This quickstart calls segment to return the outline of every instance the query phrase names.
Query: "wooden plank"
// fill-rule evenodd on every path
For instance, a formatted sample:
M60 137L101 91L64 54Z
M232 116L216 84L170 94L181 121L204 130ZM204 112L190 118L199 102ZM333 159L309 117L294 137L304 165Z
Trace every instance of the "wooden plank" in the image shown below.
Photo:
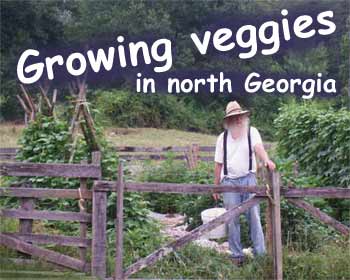
M118 279L124 279L123 272L123 210L124 190L123 167L122 163L119 163L118 170L118 176L117 193L116 216L116 229L115 227L116 235L116 249L115 270L115 278Z
M192 169L192 164L193 160L192 159L192 155L191 151L187 151L189 152L185 152L184 155L186 162L186 164L188 169Z
M33 221L32 219L20 219L19 222L19 232L22 234L30 234L32 233ZM31 198L21 198L20 205L20 209L24 211L32 211L34 208L34 200ZM24 189L33 187L30 185L28 183Z
M262 197L266 197L266 187L252 186L243 187L241 186L223 186L199 184L179 184L169 183L147 182L142 183L134 182L125 182L125 191L154 192L179 193L214 193L214 189L216 193L229 192L237 192L244 193L242 192L256 193L257 196ZM287 188L281 189L280 194L288 198L309 197L340 198L345 199L350 198L350 188L321 187L319 188ZM116 191L117 181L94 181L94 189L100 191Z
M336 230L340 232L342 234L346 236L349 236L350 232L350 228L323 212L319 209L310 204L303 200L299 199L288 199L287 201L292 204L298 207L303 209L312 215L312 216L326 224L332 227Z
M88 226L87 223L83 222L81 222L80 225L80 238L86 239L84 238L86 238ZM84 198L80 197L79 201L79 205L80 213L87 213L87 204ZM87 252L86 247L79 247L80 260L84 262L87 262ZM87 190L87 179L85 178L81 178L80 181L80 186L79 191L82 192L86 192ZM87 163L86 161L82 161L81 164Z
M4 232L5 235L20 239L21 240L27 242L31 242L37 244L54 244L62 246L86 247L91 247L91 240L86 238L82 238L73 236L51 235L39 234L30 234L12 233L8 233Z
M92 154L92 164L99 166L101 165L101 152L99 151L93 151ZM102 176L100 173L100 177Z
M137 182L125 182L125 191L152 192L180 193L213 193L232 192L238 192L243 193L245 192L254 193L258 196L266 197L266 188L259 187L255 186L227 186L221 185L219 186L215 185L193 184L182 184L168 183L146 182L139 183ZM101 191L117 191L117 181L94 181L94 190Z
M192 144L192 148L191 146L192 152L193 168L196 168L198 164L199 156L199 145L197 144Z
M88 164L58 164L44 163L46 164L32 163L13 162L11 163L0 163L0 175L9 176L41 176L56 177L79 178L99 178L101 173L100 167L96 165Z
M171 152L175 152L176 153L189 151L189 147L187 146L173 146L157 147L153 147L131 146L116 146L115 149L118 152L132 153L135 152L157 153ZM215 146L199 146L199 151L202 152L209 152L207 153L215 152ZM14 153L16 152L18 148L14 147L9 147L11 148L0 148L0 154L3 152L9 152ZM269 149L271 148L271 144L264 144L265 149Z
M32 233L33 220L31 219L20 219L19 224L19 232L23 234L28 234ZM34 200L31 198L21 198L20 207L21 210L24 211L32 211L34 208Z
M0 212L0 216L9 217L9 218L28 219L51 220L73 221L84 222L91 222L91 214L75 212L61 211L46 211L42 210L42 211L37 210L27 211L16 209L1 209Z
M92 230L92 256L91 267L92 275L103 279L106 275L106 248L107 236L106 232L107 214L107 193L103 192L93 191L93 207Z
M272 207L273 207L271 199L270 186L269 188L269 196L267 200L267 203L265 213L265 221L266 225L265 236L265 240L267 253L271 258L272 260L273 254L272 233ZM268 170L262 166L259 168L262 180L264 185L268 186L272 183L269 181Z
M84 263L74 258L46 249L35 246L26 242L10 236L5 235L7 234L0 233L0 244L7 247L39 258L47 261L70 268L74 270L81 271L86 271L87 269Z
M167 158L168 157L164 154L145 154L137 155L123 154L119 154L120 158L130 161L135 160L166 160ZM186 156L182 155L173 156L174 160L184 160Z
M222 224L228 222L233 217L242 213L262 200L262 198L253 197L234 207L230 209L225 213L207 223L200 226L190 232L184 236L155 251L146 257L139 260L135 263L129 266L124 272L124 277L126 278L133 274L154 263L170 253L182 247L186 244L194 240Z
M16 154L6 153L8 154L4 153L1 153L0 156L0 160L12 160L16 158Z
M80 197L91 200L92 198L92 192L88 190L83 191L79 192L79 190L73 189L58 189L40 188L36 188L28 189L21 187L10 187L12 186L4 188L0 188L0 197L11 197L26 198L24 197L31 198L62 198L79 199Z
M130 146L116 146L115 149L118 152L149 152L153 153L170 152L184 152L189 150L189 147L185 146L176 146L156 147L150 147Z
M199 156L199 160L202 161L210 162L214 161L214 156Z
M273 206L270 200L268 198L267 203L265 215L266 228L265 233L266 231L265 237L267 254L272 257L273 257L273 249L272 238L273 240L272 231L272 208Z
M199 151L202 152L215 152L215 146L199 146Z
M20 148L14 147L3 147L1 148L0 149L0 154L3 153L11 153L16 154L19 149Z
M350 199L350 188L346 188L328 187L324 186L326 187L304 188L289 188L281 189L281 195L285 196L285 197L289 198L296 197L294 198L303 197L316 197L331 198Z
M274 280L283 280L282 255L282 246L281 227L280 204L280 176L278 172L270 172L273 203L272 204L272 217L271 215L272 223L272 229L273 251L273 262Z

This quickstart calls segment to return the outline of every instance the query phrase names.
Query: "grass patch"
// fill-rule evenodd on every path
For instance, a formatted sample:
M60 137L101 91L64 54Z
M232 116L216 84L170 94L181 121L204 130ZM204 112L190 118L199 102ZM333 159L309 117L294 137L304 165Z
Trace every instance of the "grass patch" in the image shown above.
M189 244L182 249L168 256L153 266L133 275L133 277L176 279L255 279L270 279L270 277L266 278L261 278L269 272L265 269L269 266L270 261L267 257L248 262L243 268L238 268L232 264L228 256L224 254L220 254L213 250L201 247L193 244ZM260 278L256 278L258 274Z
M216 137L217 136L208 134L189 132L173 129L140 128L124 128L110 127L105 129L105 134L108 140L116 146L146 146L150 147L169 146L187 146L193 143L196 143L200 145L215 145ZM0 126L0 147L14 147L18 146L17 141L24 126L12 123L2 123Z
M105 133L107 137L114 145L127 146L146 146L150 147L171 146L187 146L196 143L200 145L215 145L216 140L216 136L207 134L199 133L189 132L173 129L140 128L106 128Z
M20 125L12 123L1 123L0 126L0 147L14 147L18 146L17 141L24 127L24 125Z
M227 255L220 254L213 250L200 247L194 244L190 244L177 252L173 253L151 267L143 270L132 277L179 279L230 279L235 280L239 279L270 280L272 273L272 260L268 257L262 257L250 260L242 267L238 268L231 263ZM350 255L349 244L340 241L326 244L315 251L298 252L285 248L283 261L284 279L288 280L315 279L322 280L349 279L350 271Z

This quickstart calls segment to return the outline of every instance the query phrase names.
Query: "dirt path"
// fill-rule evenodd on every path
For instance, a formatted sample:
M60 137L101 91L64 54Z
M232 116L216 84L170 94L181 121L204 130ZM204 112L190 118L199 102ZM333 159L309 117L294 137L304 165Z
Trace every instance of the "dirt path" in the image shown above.
M172 239L177 239L182 237L188 233L186 230L187 225L184 222L184 216L179 214L163 214L152 212L150 212L150 216L160 222L163 226L161 233L168 237ZM228 242L224 242L220 244L213 240L209 240L203 237L193 242L199 246L213 249L220 253L230 254L229 245L228 247Z

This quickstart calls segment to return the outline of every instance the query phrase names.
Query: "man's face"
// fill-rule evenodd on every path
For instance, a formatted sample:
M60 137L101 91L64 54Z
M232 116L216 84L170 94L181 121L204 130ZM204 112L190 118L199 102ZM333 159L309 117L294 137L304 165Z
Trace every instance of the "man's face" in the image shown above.
M235 115L237 116L232 116L228 118L227 119L226 121L228 126L230 127L231 126L238 126L242 125L244 120L245 120L246 116L244 115Z

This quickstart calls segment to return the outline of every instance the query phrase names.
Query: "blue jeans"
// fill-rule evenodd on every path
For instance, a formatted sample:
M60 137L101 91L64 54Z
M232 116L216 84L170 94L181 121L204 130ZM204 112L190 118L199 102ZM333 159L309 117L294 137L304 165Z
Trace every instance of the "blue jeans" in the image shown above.
M258 204L248 209L245 214L249 225L250 235L254 248L253 249L254 255L261 255L266 252L265 248L264 237L260 217L260 208ZM240 231L240 224L239 215L236 216L227 223L228 229L228 240L230 249L232 253L232 258L243 258L244 256L242 249ZM224 205L226 209L232 208L255 195L251 193L223 193ZM256 178L254 173L249 173L248 175L241 177L233 179L229 178L224 178L220 184L224 185L255 186L257 183Z

